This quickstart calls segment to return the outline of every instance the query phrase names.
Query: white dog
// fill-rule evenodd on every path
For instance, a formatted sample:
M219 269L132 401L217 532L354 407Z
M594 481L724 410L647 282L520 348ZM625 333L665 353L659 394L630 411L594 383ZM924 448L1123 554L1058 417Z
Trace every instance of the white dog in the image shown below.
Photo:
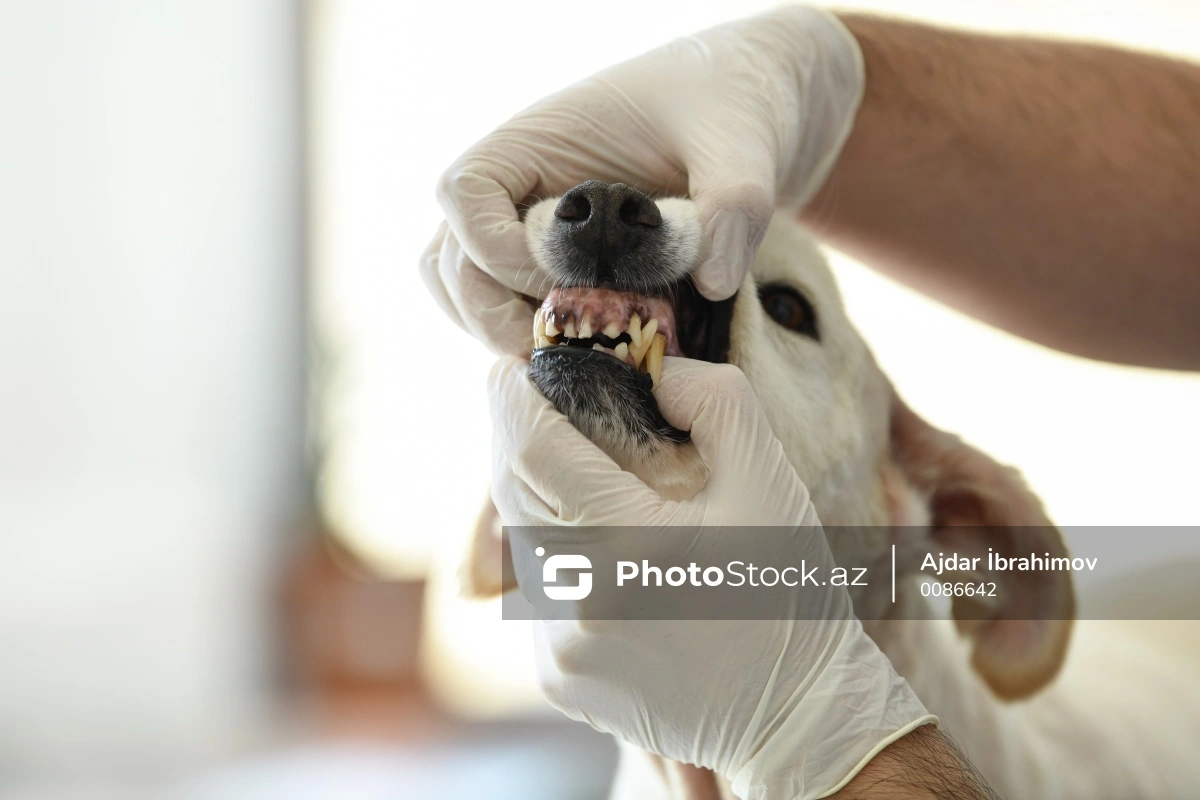
M663 354L732 362L745 373L827 529L835 559L866 565L896 544L900 553L931 541L957 552L1066 553L1061 538L1016 472L920 419L900 400L848 319L827 262L798 225L780 216L773 221L751 271L734 299L714 304L697 295L687 277L697 258L701 230L690 202L681 198L653 201L628 187L591 181L532 207L524 217L531 250L556 284L535 314L531 378L566 416L623 467L668 497L689 497L704 481L705 469L692 445L660 417L652 396ZM901 559L897 610L887 620L879 597L854 597L867 630L996 791L1011 798L1196 797L1200 790L1200 691L1195 628L1187 624L1079 623L1073 626L1075 597L1068 572L996 573L978 576L999 585L1000 606L960 617L958 625L926 618L913 562ZM731 796L724 784L708 771L631 751L624 756L614 792L619 798L703 798ZM486 523L466 575L477 595L497 592L494 537ZM858 535L841 535L840 526L860 526Z

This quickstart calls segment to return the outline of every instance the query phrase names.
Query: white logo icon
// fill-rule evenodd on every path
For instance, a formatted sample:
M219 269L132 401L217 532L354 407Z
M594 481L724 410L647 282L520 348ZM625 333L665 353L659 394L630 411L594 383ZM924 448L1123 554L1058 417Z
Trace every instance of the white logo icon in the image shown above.
M586 556L574 554L561 554L548 557L543 566L543 589L547 597L553 600L580 600L586 598L592 590L591 562ZM578 586L558 586L546 585L557 582L557 574L559 570L581 570ZM535 553L539 558L545 555L544 547L536 547Z

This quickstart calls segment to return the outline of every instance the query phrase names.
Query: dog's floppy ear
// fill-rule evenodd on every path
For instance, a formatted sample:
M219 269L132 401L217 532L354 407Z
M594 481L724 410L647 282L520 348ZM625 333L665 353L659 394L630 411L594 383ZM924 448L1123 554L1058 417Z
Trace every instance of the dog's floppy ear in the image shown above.
M931 534L936 546L963 556L980 556L980 565L987 565L988 549L1007 558L1037 556L1064 557L1067 553L1060 534L1047 517L1038 498L1031 492L1015 470L1004 466L952 435L932 427L913 412L893 393L890 436L892 460L928 507ZM976 598L956 597L952 606L958 629L973 640L972 666L998 697L1011 700L1029 696L1047 684L1057 673L1065 656L1076 608L1070 571L986 571L979 577L995 584L997 597L982 602Z

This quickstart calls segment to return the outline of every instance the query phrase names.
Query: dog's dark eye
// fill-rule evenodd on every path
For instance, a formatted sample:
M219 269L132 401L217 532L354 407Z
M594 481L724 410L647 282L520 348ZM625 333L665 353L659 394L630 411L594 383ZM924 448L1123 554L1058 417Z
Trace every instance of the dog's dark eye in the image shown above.
M814 311L807 299L790 287L778 285L767 285L759 289L760 302L767 315L778 324L788 329L819 340Z

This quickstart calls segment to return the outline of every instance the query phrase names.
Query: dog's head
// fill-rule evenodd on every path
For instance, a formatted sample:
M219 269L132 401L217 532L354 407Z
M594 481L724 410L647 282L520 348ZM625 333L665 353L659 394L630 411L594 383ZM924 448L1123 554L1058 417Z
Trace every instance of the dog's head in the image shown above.
M837 559L864 565L884 556L895 543L902 554L916 537L926 546L930 539L960 553L1065 554L1061 538L1017 474L952 436L929 426L902 403L847 317L832 274L820 252L799 226L781 217L773 221L750 273L733 299L706 301L694 288L688 275L699 259L700 227L690 200L652 200L628 186L590 181L557 198L536 203L524 216L531 251L555 284L535 315L530 377L563 414L621 465L670 498L688 497L703 484L705 469L692 444L660 416L653 396L664 354L734 364L746 374L797 473L808 487ZM998 695L1014 699L1034 692L1054 676L1064 655L1073 613L1073 593L1068 573L1003 573L978 577L1001 585L1003 600L991 609L961 601L955 607L960 629L974 639L973 665Z

